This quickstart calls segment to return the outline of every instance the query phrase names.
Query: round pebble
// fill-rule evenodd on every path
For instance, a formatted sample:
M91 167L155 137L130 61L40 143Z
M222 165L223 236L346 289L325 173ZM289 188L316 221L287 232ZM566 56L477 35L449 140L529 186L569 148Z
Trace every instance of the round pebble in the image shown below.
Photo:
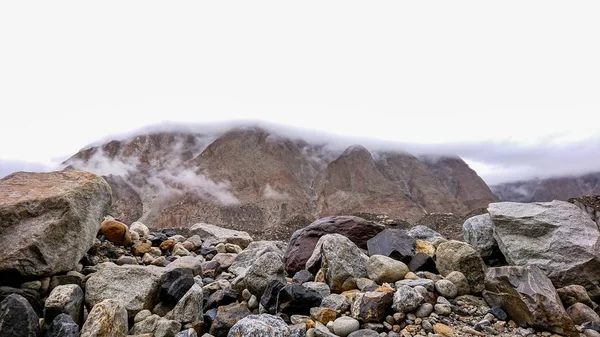
M444 297L449 298L453 298L457 296L458 292L457 287L451 281L445 280L440 280L435 283L435 288L438 293L439 294Z

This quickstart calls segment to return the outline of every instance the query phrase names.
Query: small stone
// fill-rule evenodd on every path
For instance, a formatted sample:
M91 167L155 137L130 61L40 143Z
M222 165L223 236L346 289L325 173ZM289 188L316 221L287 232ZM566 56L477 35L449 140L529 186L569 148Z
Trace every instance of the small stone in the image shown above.
M346 337L351 333L357 331L360 327L360 322L357 320L350 317L340 317L335 320L332 325L333 329L332 329L335 334L341 337Z
M421 304L417 310L415 312L416 317L427 317L433 312L434 308L432 304L428 303L423 303L425 304Z
M446 316L451 314L452 313L452 309L450 305L446 304L436 304L434 308L435 308L435 312L439 315Z
M403 279L405 275L409 272L408 266L404 263L383 255L372 255L367 262L367 273L369 278L379 284L386 282L391 283Z
M233 244L229 243L225 243L225 247L226 253L234 253L238 254L242 252L242 248L240 246Z
M456 286L458 296L466 295L470 294L470 288L469 283L467 279L464 274L458 271L453 271L446 276L445 279L451 282Z
M215 250L219 253L227 253L226 247L224 243L220 243L215 246Z
M36 281L25 282L20 285L21 290L22 289L28 289L36 291L38 291L40 290L42 286L42 282L38 280Z
M444 297L449 298L453 298L457 296L458 292L457 288L451 281L447 280L440 280L435 283L435 288L438 293L439 294Z
M495 320L495 316L493 314L489 313L487 313L484 317L484 319L489 321L490 322L494 322Z
M416 274L412 272L408 272L404 277L404 279L411 280L418 280L419 278Z
M397 312L392 315L394 316L392 316L396 323L403 323L406 318L406 314L402 312Z
M423 320L421 324L422 328L427 332L429 332L433 331L433 327L430 321L428 320Z
M424 299L422 295L411 287L405 285L401 285L398 289L394 295L392 308L397 312L402 312L406 313L414 311L421 304Z
M507 314L498 306L492 306L490 309L490 313L494 315L498 320L502 321L506 321L508 318Z
M314 307L310 309L310 311L311 317L316 321L317 321L323 324L327 324L330 322L335 320L337 316L337 314L334 310L327 308L318 307Z
M443 336L450 337L454 336L454 333L452 329L448 326L442 323L437 323L433 326L433 330L435 334L438 334Z
M138 264L137 260L133 257L123 255L125 256L121 256L116 260L116 264L119 265L136 265Z
M304 269L299 271L294 275L292 281L301 284L308 282L310 282L314 280L314 276L308 270Z
M250 299L248 301L248 306L250 310L253 310L259 307L259 303L257 298L255 295L251 295Z
M131 253L135 256L142 256L147 253L149 253L152 248L151 244L146 243L138 242L131 247Z
M163 252L166 251L167 251L173 247L174 247L175 243L175 241L171 240L165 240L167 241L163 241L159 246L159 247Z

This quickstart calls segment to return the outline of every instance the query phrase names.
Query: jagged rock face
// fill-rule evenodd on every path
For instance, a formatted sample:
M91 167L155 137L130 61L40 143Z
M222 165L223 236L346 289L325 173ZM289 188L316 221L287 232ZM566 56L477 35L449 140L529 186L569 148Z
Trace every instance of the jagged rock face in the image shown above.
M108 214L121 221L127 224L130 224L140 219L143 213L143 203L138 193L120 176L109 175L107 176L103 176L104 180L109 184L113 193L113 201Z
M457 157L446 157L433 160L423 160L437 177L457 200L467 207L468 210L473 210L479 208L486 208L490 202L498 201L498 198L492 192L485 182L478 176L476 172L472 169L461 159Z
M600 194L600 172L575 176L570 176L541 179L535 179L498 184L490 187L495 194L503 201L526 202L546 202L554 200L560 200L565 201L569 199L589 195L595 195Z
M138 220L153 228L187 227L198 222L210 223L248 232L258 239L264 238L278 240L286 239L295 231L320 218L330 215L348 215L364 212L382 214L390 218L413 223L425 214L435 212L453 212L461 215L471 210L472 205L486 207L493 196L481 179L461 161L453 159L452 163L434 167L409 154L398 152L371 153L361 146L353 146L343 152L327 145L290 138L258 127L242 127L219 133L168 132L155 132L82 150L64 163L69 168L88 170L106 177L116 196L110 214L128 224Z
M430 213L445 212L462 213L468 211L467 207L459 202L427 166L426 164L410 154L394 153L383 153L378 156L376 164L379 169L386 177L397 185L410 196L411 201L423 206Z
M406 219L417 220L425 213L423 208L407 197L407 193L383 174L377 167L370 152L366 148L359 146L353 146L348 149L337 159L329 164L326 170L320 178L316 187L320 214L325 216L351 213L352 212L363 211L387 213L393 217L399 216Z

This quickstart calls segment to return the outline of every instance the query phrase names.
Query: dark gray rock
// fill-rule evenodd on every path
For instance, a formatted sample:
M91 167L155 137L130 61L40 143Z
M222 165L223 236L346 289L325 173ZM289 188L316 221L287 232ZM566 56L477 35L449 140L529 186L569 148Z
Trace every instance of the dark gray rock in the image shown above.
M27 300L23 297L17 294L10 294L0 304L0 336L5 337L36 337L40 334L39 320L37 315Z
M40 298L40 294L36 291L31 290L27 289L20 289L9 287L0 287L0 302L3 301L7 297L12 294L16 294L24 298L28 301L35 313L39 316L43 316L43 310L44 306Z
M301 284L308 282L314 281L314 276L307 270L302 270L298 272L293 276L293 282L295 282Z
M79 337L79 328L78 324L74 322L72 317L67 314L63 313L58 315L52 320L50 325L46 332L45 337Z
M430 228L423 225L418 225L413 227L406 233L412 237L416 240L421 240L433 243L437 238L443 238L443 236L439 233Z
M177 268L166 272L165 279L160 286L159 291L159 297L160 301L175 305L188 291L195 283L193 273L190 269Z
M416 253L408 265L409 270L413 272L422 271L426 271L434 273L438 273L436 265L436 261L430 256L424 253Z
M277 314L277 303L278 295L280 291L285 285L285 283L278 279L275 279L270 281L261 298L260 299L260 303L267 312L271 314Z
M405 231L398 229L389 229L389 228L382 231L372 238L367 242L368 250L370 256L377 255L383 255L408 264L415 254L416 244L416 240Z
M309 313L310 308L320 306L323 298L320 293L314 290L306 288L299 284L295 283L285 285L279 292L278 297L278 310L290 316L293 315L303 315Z

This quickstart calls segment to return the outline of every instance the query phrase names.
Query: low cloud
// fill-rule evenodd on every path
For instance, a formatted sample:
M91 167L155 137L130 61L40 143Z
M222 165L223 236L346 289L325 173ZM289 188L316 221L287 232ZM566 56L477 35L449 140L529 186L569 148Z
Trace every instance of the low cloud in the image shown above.
M147 126L131 133L109 136L83 148L105 143L110 140L125 140L139 135L154 132L176 132L184 134L195 134L197 138L194 156L200 153L222 133L232 128L262 128L271 132L270 140L275 140L281 137L305 142L312 145L303 149L307 156L317 163L324 165L336 158L349 146L359 144L368 149L376 158L377 152L390 151L398 151L407 152L427 161L434 161L444 156L460 156L490 185L512 181L568 175L578 175L590 172L600 171L600 161L597 156L600 151L600 135L572 140L564 135L550 135L538 143L525 145L512 142L500 142L486 141L474 143L421 144L406 142L395 142L372 138L339 136L317 131L281 125L263 121L238 120L226 122L197 124L168 122ZM138 163L106 160L100 152L86 167L92 171L104 174L126 174ZM199 190L204 190L206 195L225 202L234 200L228 191L228 182L214 182L207 176L191 183ZM183 171L172 170L176 176L184 177L182 181L189 181L194 176ZM0 168L0 174L12 170L15 165ZM181 169L182 163L174 162L170 166ZM181 148L174 148L174 151L184 151L182 143L177 143ZM164 181L156 171L158 181ZM271 197L276 195L268 192Z
M270 184L267 184L264 189L263 192L263 197L269 199L278 201L282 201L289 200L290 198L289 194L285 192L281 192L277 190L270 186Z

